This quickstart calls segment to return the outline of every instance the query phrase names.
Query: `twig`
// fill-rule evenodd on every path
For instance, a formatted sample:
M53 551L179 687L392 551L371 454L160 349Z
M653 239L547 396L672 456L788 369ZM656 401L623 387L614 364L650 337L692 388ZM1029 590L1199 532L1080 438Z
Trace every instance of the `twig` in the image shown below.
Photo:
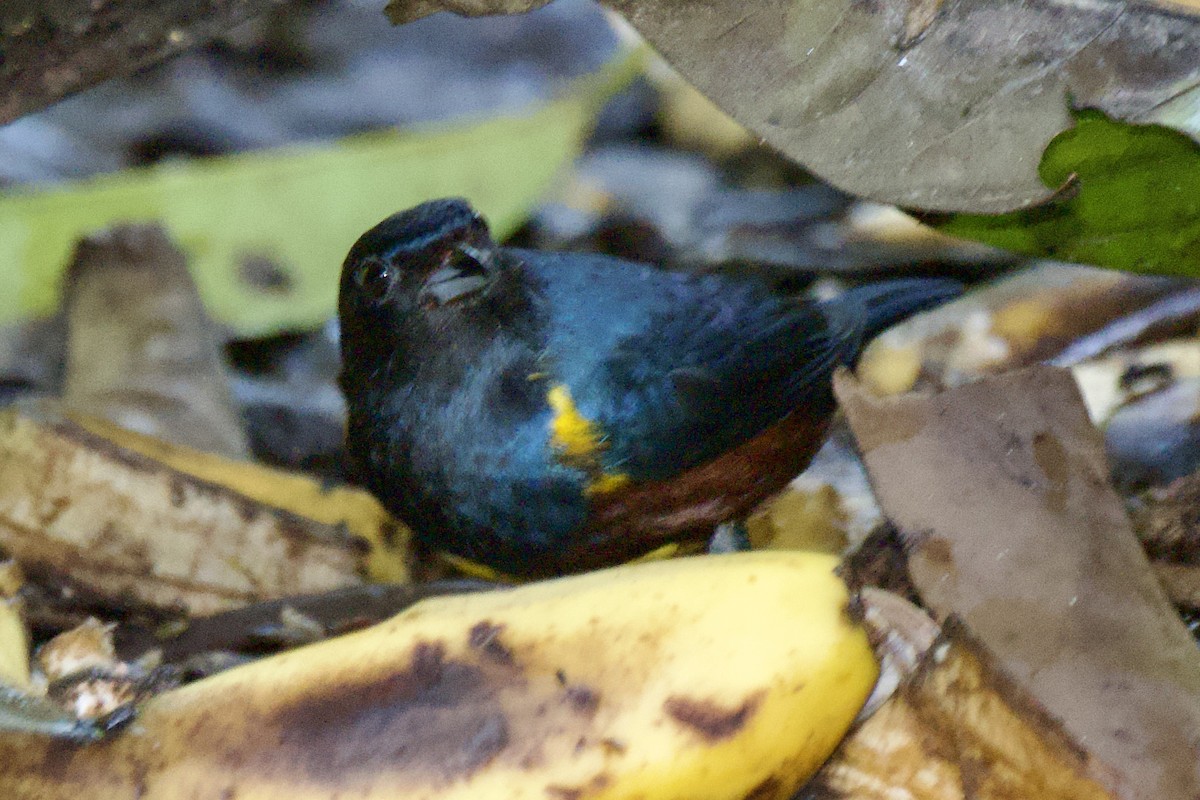
M0 124L4 124L99 82L126 74L200 44L224 30L280 4L281 0L3 0L0 4Z

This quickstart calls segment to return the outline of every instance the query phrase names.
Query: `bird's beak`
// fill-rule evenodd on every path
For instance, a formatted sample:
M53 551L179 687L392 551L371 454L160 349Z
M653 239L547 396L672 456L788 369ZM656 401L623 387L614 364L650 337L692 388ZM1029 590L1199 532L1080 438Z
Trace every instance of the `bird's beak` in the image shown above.
M484 275L472 274L465 274L454 268L444 267L431 274L423 287L423 293L433 298L440 304L445 304L484 288L487 283L487 279Z
M492 260L492 252L467 246L459 246L458 251L467 258L448 262L428 275L421 291L422 299L435 301L438 305L445 305L466 297L485 288L489 281L489 267Z

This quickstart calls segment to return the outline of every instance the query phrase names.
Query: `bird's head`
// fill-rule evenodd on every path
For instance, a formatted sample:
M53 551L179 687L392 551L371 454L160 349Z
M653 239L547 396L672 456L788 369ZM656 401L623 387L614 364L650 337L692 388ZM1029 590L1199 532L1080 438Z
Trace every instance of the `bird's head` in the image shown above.
M350 250L341 272L338 309L342 340L343 373L358 369L374 375L380 368L415 367L414 358L451 350L464 360L472 346L483 347L495 331L512 327L521 314L525 294L516 264L492 239L486 222L465 200L453 198L427 202L389 217L362 235Z
M383 322L414 311L433 312L477 299L489 285L494 276L496 246L483 219L466 201L457 198L431 201L391 216L363 234L350 250L342 269L339 298L339 314L344 321L350 318Z

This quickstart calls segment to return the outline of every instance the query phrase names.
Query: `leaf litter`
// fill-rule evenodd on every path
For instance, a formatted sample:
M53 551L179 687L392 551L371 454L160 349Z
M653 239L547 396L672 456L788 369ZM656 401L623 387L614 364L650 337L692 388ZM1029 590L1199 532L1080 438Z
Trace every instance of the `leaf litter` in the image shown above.
M794 491L763 510L750 537L756 546L846 549L868 540L869 557L846 561L846 574L870 560L869 580L920 601L934 616L908 605L904 622L874 621L881 653L906 630L917 629L889 685L811 790L852 797L1092 797L1191 796L1196 774L1170 751L1184 742L1195 704L1195 647L1156 583L1170 567L1189 568L1188 536L1147 536L1155 570L1140 556L1080 396L1063 372L1004 372L1060 354L1091 336L1108 342L1077 360L1076 374L1098 424L1188 378L1187 359L1145 347L1173 335L1183 350L1194 346L1195 312L1156 306L1187 291L1177 283L1044 264L1033 271L977 287L963 302L890 332L862 362L861 382L893 399L876 398L843 379L849 422ZM159 658L194 677L367 624L441 589L426 580L447 570L408 550L407 534L364 493L145 435L190 440L172 423L133 434L96 417L46 404L11 412L3 441L23 490L45 516L16 519L6 549L33 528L40 549L24 550L12 621L35 623L40 646L97 611L122 624L112 631L118 661L154 672ZM894 260L919 271L921 256L985 275L1014 265L1013 259L959 250L933 238L888 251L828 249L830 231L853 243L851 201L818 188L790 195L723 185L700 163L693 205L672 219L666 204L638 208L636 177L624 185L610 166L597 171L609 180L560 188L558 208L541 207L525 236L542 236L552 246L575 234L608 247L635 217L649 236L690 267L711 268L721 254L782 253L784 283L805 285L826 253L843 253L846 279L885 272ZM77 739L100 734L77 719L26 697L19 726ZM1123 487L1127 500L1157 510L1158 528L1187 526L1190 502L1185 488L1141 494ZM18 667L9 680L21 684L27 634L18 624L0 640ZM256 261L256 282L276 291L272 270ZM106 388L75 394L82 411L90 408ZM1118 709L1128 717L1117 730L1096 720ZM812 227L795 223L824 201L828 206ZM759 227L745 209L752 204L774 222ZM777 175L781 168L760 155L756 167ZM366 578L400 581L383 593ZM1121 321L1149 314L1153 319L1120 330ZM863 591L866 620L879 596ZM1153 775L1152 754L1164 754L1162 774ZM1122 680L1090 692L1105 674ZM1182 419L1154 441L1187 429ZM1108 545L1089 551L1087 533ZM68 371L98 367L89 357ZM450 584L447 593L479 586ZM865 451L865 473L853 440Z

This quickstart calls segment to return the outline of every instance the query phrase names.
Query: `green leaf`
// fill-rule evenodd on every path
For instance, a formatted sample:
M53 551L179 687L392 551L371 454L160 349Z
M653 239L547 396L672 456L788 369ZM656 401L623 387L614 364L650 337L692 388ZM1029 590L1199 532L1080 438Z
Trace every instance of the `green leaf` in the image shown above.
M191 269L210 314L245 336L318 325L334 314L340 263L351 244L363 231L391 213L438 196L465 195L488 218L499 237L515 228L565 165L577 155L601 102L640 69L640 53L634 53L575 83L565 95L526 114L402 132L390 131L353 136L329 146L291 147L119 172L47 191L16 194L0 199L0 265L4 272L4 291L0 291L0 324L52 311L57 302L59 278L75 241L81 236L120 221L160 221L188 253Z
M962 214L928 220L946 233L976 240L1018 252L1138 272L1200 276L1200 146L1188 136L1159 125L1135 125L1114 121L1095 111L1076 113L1075 126L1054 138L1044 152L1038 173L1047 186L1064 189L1057 198L1037 207L997 216Z

